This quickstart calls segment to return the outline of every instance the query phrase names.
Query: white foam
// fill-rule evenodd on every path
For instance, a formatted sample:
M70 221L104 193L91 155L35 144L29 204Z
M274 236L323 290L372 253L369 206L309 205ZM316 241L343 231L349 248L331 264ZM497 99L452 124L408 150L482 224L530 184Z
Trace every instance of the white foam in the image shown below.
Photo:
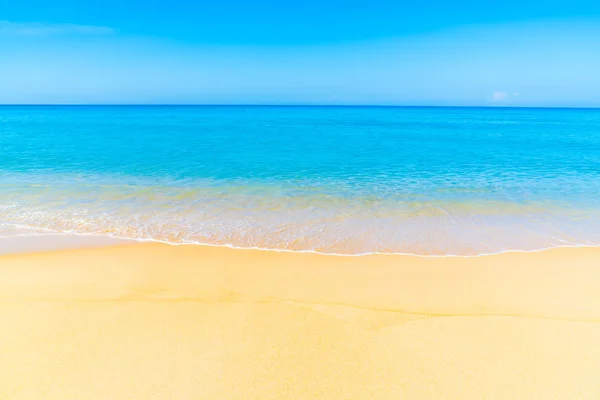
M216 244L196 242L171 242L149 238L135 238L110 235L101 235L89 233L70 233L30 234L25 234L9 237L0 237L0 255L7 254L39 252L81 248L102 247L123 244L146 243L160 243L173 246L199 246L225 248L241 250L253 250L283 253L317 254L322 256L345 257L359 257L376 255L383 256L403 256L429 258L472 258L510 253L535 253L560 248L593 248L600 247L600 244L571 244L557 245L532 249L508 249L495 252L472 254L451 254L437 255L397 252L366 252L349 254L345 253L322 252L314 250L298 250L237 246L230 244Z

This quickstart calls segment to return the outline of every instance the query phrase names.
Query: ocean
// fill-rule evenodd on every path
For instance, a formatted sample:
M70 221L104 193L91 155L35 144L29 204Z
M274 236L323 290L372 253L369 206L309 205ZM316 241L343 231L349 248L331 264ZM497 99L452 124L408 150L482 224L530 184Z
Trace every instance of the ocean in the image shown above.
M600 109L240 106L0 106L0 237L21 237L63 234L88 235L183 243L342 254L393 253L424 255L477 255L517 250L530 251L562 246L600 246Z

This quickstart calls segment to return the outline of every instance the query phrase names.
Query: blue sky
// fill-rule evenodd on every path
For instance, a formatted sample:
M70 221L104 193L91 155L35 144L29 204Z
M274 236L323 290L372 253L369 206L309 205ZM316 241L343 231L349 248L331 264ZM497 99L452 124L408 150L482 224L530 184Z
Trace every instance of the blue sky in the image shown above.
M305 0L301 2L261 1L106 0L102 2L25 0L0 3L0 103L129 103L268 104L490 105L505 106L600 106L600 2L575 0L483 1L328 1Z

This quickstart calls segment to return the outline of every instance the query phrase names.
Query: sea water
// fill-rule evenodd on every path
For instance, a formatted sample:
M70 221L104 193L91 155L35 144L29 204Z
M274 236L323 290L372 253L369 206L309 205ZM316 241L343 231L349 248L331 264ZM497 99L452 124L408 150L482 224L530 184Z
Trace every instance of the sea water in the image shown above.
M360 107L200 106L0 106L0 236L9 237L63 233L157 240L173 243L190 243L343 254L398 253L425 255L478 255L513 250L534 250L559 246L600 245L600 109Z

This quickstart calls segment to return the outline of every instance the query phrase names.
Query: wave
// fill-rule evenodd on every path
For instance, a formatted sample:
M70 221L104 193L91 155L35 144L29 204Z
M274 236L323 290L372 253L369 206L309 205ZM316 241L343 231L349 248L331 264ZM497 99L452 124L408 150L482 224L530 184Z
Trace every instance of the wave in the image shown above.
M369 191L353 190L353 186L288 183L269 184L250 182L193 181L186 185L162 185L119 180L111 181L105 177L72 177L68 179L29 177L32 181L24 181L20 175L6 182L0 195L0 235L59 233L94 235L179 244L193 244L288 251L305 251L326 254L404 254L434 256L472 256L510 251L526 251L556 247L600 244L600 205L595 192L591 194L570 191L569 197L549 196L547 191L536 197L523 198L482 186L435 188L425 191L378 190L373 184Z
M231 244L220 244L196 242L172 242L158 239L148 238L123 237L109 234L101 235L94 233L66 232L59 232L46 229L46 233L25 233L12 235L8 236L4 235L0 235L0 242L4 239L19 237L23 238L32 237L57 236L72 237L101 238L108 238L122 241L142 243L159 243L174 246L200 246L235 249L240 250L251 250L290 253L309 254L315 254L325 256L348 257L359 257L376 255L385 256L403 256L433 258L471 258L496 255L510 253L535 253L553 249L566 248L595 248L600 247L600 243L592 244L587 243L577 244L564 244L532 249L507 249L494 252L471 254L446 254L440 255L422 254L402 252L366 252L349 254L345 253L324 252L313 250L297 250L257 247L256 246L250 247L238 246Z

